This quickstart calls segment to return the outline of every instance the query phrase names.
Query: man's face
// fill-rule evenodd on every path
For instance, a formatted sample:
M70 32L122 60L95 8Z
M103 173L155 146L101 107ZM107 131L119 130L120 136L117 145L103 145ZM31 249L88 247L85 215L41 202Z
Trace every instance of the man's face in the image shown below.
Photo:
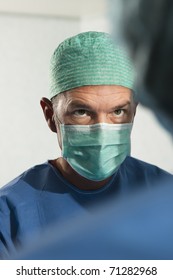
M133 94L131 90L125 87L110 85L112 86L100 85L98 86L85 86L77 88L71 90L66 92L59 101L56 108L54 106L55 113L61 123L68 125L89 125L99 123L117 124L124 123L128 123L133 122L134 117L136 108L136 104L134 100ZM57 127L58 135L60 135L59 127L59 123L57 120ZM60 146L61 148L61 141L59 137Z

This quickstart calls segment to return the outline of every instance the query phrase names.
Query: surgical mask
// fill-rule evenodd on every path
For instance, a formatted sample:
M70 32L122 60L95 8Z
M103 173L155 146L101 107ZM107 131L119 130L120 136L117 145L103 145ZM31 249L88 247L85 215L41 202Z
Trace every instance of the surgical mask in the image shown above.
M67 125L61 124L60 126L62 141L62 156L70 165L77 173L86 178L93 181L100 181L105 179L109 177L115 173L121 164L130 153L130 136L132 127L132 123L122 124L113 124L99 123L92 125Z

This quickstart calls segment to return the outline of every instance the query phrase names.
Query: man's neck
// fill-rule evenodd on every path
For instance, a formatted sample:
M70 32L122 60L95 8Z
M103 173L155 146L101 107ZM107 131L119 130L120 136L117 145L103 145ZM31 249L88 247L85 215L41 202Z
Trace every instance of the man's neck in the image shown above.
M56 168L57 168L64 178L72 184L78 188L82 190L96 190L104 186L110 179L110 177L104 180L100 181L92 181L85 178L78 174L68 163L65 159L61 157L55 160L51 161L51 164Z

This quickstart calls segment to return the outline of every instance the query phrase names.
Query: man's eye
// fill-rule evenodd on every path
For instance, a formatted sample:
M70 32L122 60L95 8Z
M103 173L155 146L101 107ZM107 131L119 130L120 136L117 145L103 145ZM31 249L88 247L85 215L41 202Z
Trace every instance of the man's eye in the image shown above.
M124 110L120 109L118 109L114 111L114 114L117 116L122 116L124 114Z
M87 111L83 109L80 109L75 111L72 113L76 116L82 117L87 116Z

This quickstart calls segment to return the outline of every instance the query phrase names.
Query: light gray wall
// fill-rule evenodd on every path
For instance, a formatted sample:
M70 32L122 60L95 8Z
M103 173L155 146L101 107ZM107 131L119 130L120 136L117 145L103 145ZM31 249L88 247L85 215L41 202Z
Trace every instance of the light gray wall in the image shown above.
M153 113L148 109L140 105L138 105L137 111L134 123L132 134L132 155L142 160L156 165L172 173L173 173L173 140L169 133L162 127L158 121Z
M27 168L35 164L46 161L47 159L56 157L60 152L57 144L56 135L49 130L44 119L39 102L42 96L48 96L49 88L49 65L50 57L58 44L67 37L80 32L80 22L76 19L67 19L31 16L22 16L4 15L0 14L0 116L0 187L4 184L19 174Z

